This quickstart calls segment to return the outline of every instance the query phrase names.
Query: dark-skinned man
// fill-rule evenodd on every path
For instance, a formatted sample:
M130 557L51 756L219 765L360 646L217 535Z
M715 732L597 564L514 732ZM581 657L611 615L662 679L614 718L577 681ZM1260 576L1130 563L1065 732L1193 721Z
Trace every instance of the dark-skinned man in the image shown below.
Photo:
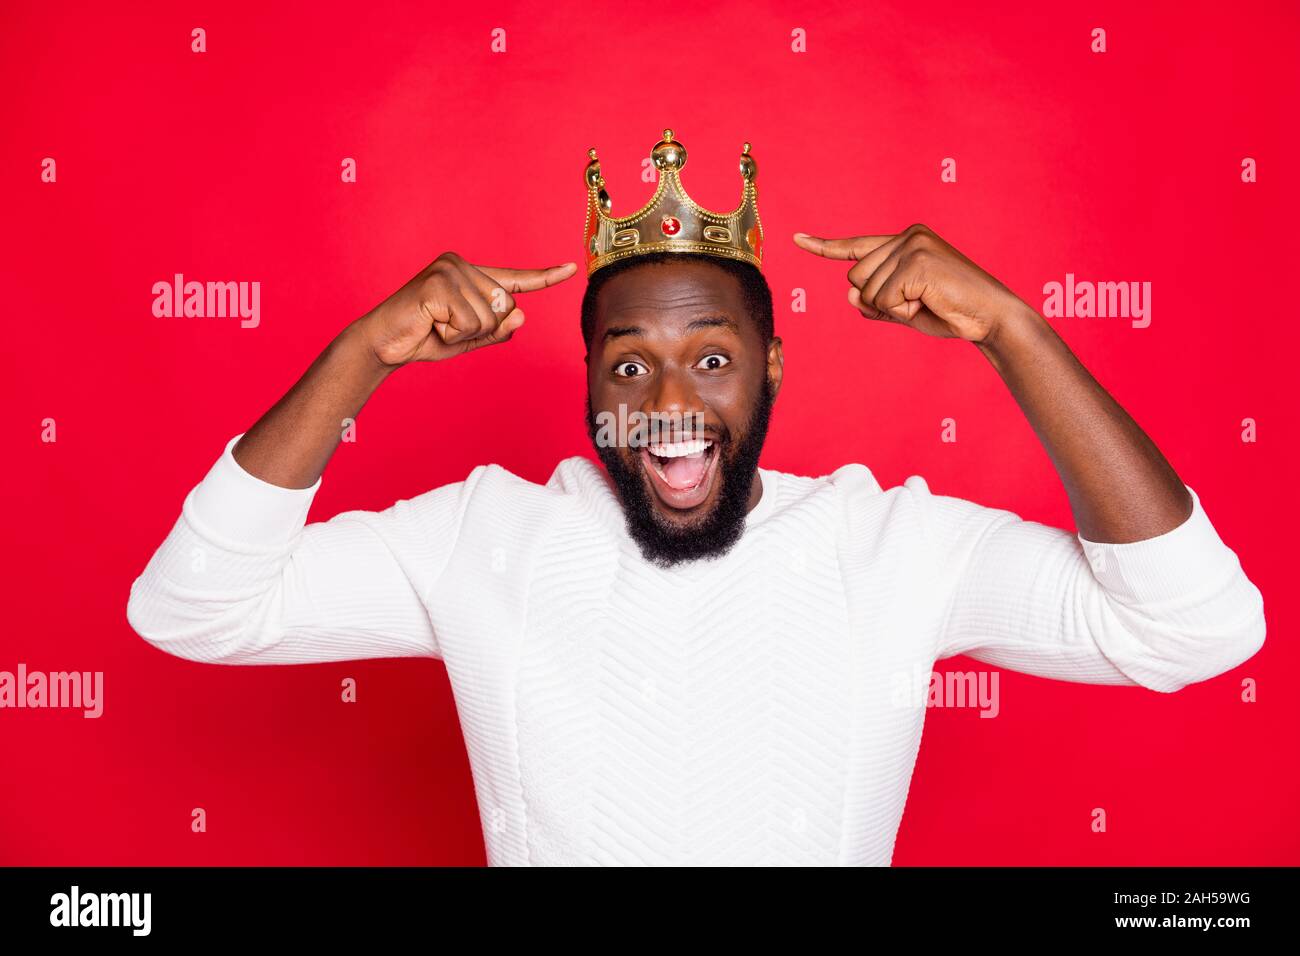
M371 312L346 327L282 399L226 449L186 499L179 520L132 588L127 616L144 639L179 658L227 664L285 664L411 655L444 660L466 738L490 865L735 864L889 865L917 751L933 662L955 654L1042 677L1170 692L1229 671L1260 649L1265 631L1261 597L1173 467L1034 310L927 228L837 240L795 234L798 248L848 266L848 300L863 316L974 344L1008 385L1061 476L1079 532L1074 534L931 491L919 476L884 490L862 463L812 478L757 466L784 363L761 263L754 157L742 151L743 200L732 213L711 213L690 201L679 179L686 152L668 131L652 152L659 185L641 211L614 219L594 149L590 152L582 329L587 348L588 425L598 460L565 458L542 486L493 465L380 512L353 511L308 524L305 516L347 420L395 370L510 341L541 291L576 275L577 262L543 269L488 268L447 252Z

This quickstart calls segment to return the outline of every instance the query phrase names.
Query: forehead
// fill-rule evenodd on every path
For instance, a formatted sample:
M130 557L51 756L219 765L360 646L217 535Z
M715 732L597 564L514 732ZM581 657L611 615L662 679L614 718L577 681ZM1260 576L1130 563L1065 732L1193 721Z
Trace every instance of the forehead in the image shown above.
M734 318L739 326L750 325L742 319L746 312L742 288L736 277L707 263L684 261L649 264L624 271L607 281L597 297L595 312L595 337L598 342L604 330L611 326L623 326L633 322L639 326L674 329L703 314L720 314Z

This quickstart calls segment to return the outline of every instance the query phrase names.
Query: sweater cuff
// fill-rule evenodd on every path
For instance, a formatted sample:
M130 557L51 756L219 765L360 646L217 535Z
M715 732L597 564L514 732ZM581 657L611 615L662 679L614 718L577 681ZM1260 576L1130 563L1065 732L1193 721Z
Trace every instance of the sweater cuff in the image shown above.
M1110 543L1094 542L1077 535L1096 578L1108 592L1126 603L1153 603L1175 599L1188 594L1202 594L1214 592L1240 566L1236 556L1222 541L1203 510L1196 492L1185 484L1192 498L1192 512L1184 522L1172 530L1152 538L1130 543Z
M241 437L242 433L228 441L222 454L203 479L188 495L184 507L185 515L201 530L226 542L256 548L274 548L286 543L304 528L309 508L321 484L320 478L309 488L293 489L277 486L256 477L242 468L233 456L233 447Z

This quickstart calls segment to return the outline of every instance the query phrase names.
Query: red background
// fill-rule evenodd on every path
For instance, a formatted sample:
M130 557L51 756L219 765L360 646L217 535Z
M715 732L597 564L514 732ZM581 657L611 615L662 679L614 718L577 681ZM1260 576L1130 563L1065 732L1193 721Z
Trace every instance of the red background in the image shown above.
M1038 307L1048 280L1152 281L1152 325L1135 330L1126 319L1055 319L1062 336L1162 447L1264 594L1270 635L1261 653L1234 672L1175 694L1069 684L1003 672L1001 716L931 710L894 864L1300 864L1297 806L1293 520L1285 489L1295 463L1293 395L1297 16L1293 3L1004 5L994 14L969 3L779 4L478 3L452 13L427 3L171 4L82 8L56 3L6 3L0 37L5 335L2 491L8 520L0 669L105 671L105 716L86 721L78 711L0 710L0 864L477 864L485 860L469 769L443 664L409 659L262 669L205 666L167 657L132 634L124 614L129 587L224 444L280 396L335 333L447 248L483 263L528 266L580 259L585 150L597 145L619 215L648 197L639 162L668 125L691 153L684 180L699 202L729 209L740 193L735 156L751 140L787 375L763 464L810 475L860 460L888 487L917 472L936 490L1072 528L1056 475L1000 380L972 347L862 320L844 301L846 265L808 258L788 240L796 229L827 236L890 232L922 220ZM389 505L493 461L540 482L562 456L592 453L584 431L578 279L528 300L529 323L510 345L396 375L374 399L327 471L311 517ZM236 319L155 319L150 287L179 271L191 279L262 282L261 327L243 330ZM340 680L358 678L359 703L339 703ZM506 27L508 53L489 52L491 28ZM1239 701L1243 677L1259 681L1258 703ZM957 159L958 183L940 183L942 158ZM342 158L358 160L358 183L340 182ZM1108 810L1108 833L1090 832L1092 808ZM940 443L942 418L958 420L958 442ZM207 29L208 53L190 52L193 27ZM790 312L793 288L808 290L809 312ZM1258 443L1241 442L1242 418L1258 420ZM1107 29L1108 52L1090 52L1092 28ZM208 832L190 832L192 808L207 809ZM1259 182L1240 181L1245 156L1259 161ZM39 181L45 156L57 159L57 184ZM793 28L808 31L808 53L790 52ZM57 420L57 443L40 442L43 418ZM937 670L983 667L955 658Z

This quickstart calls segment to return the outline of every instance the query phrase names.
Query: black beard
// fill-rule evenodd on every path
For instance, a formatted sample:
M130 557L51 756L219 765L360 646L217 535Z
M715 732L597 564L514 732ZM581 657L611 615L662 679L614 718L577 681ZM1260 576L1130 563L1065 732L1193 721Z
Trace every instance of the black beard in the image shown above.
M728 552L743 535L751 490L768 427L774 396L769 379L764 376L761 394L739 443L732 451L732 437L728 431L716 441L720 487L714 506L709 512L685 525L672 525L662 520L656 510L641 470L628 468L618 446L603 446L597 442L597 426L589 393L587 399L587 418L588 432L597 453L619 492L628 530L646 560L662 568L670 568L687 561L716 558Z

